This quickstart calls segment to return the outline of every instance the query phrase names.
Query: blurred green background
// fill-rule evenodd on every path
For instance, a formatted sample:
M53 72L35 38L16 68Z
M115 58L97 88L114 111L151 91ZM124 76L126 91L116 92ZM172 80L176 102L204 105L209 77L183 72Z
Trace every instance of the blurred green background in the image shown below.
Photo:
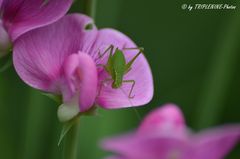
M163 1L153 0L98 0L97 7L96 23L99 28L106 27L113 27L127 34L140 46L144 46L146 55L152 68L155 85L155 92L153 100L147 106L137 108L142 118L148 112L152 109L162 104L170 102L178 104L182 108L188 124L193 130L200 130L203 128L230 123L240 123L240 76L239 72L240 64L240 1L233 1L229 0L225 1L218 0L212 1L202 1L198 0L194 1L167 0ZM16 74L12 67L0 75L0 156L4 159L61 159L62 146L58 147L57 142L60 134L61 128L56 115L57 105L51 100L25 85ZM101 139L110 135L115 135L132 130L139 124L139 119L132 108L119 110L99 110L99 116L93 117L82 117L79 144L80 145L79 158L84 159L93 159L102 158L108 154L101 150L98 143ZM190 11L181 9L181 4L185 4L206 3L227 3L236 5L238 9L232 10L196 10ZM240 155L240 149L238 145L229 155L228 159L237 159ZM82 0L74 2L71 12L82 11Z

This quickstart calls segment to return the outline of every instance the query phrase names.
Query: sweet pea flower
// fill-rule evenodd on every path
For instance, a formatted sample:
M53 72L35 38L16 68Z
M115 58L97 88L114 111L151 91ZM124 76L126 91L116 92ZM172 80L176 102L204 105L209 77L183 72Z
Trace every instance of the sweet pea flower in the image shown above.
M10 48L12 43L20 36L30 30L43 26L47 25L56 21L62 17L68 10L72 4L72 0L0 0L0 56L2 56L8 52Z
M203 131L197 134L193 134L186 127L182 113L178 107L172 104L168 104L155 110L148 115L146 117L141 124L137 131L129 134L114 138L110 139L106 139L102 144L103 148L115 152L120 155L107 158L109 159L223 159L226 154L231 150L235 144L239 143L240 139L240 125L229 125L223 126L216 128Z
M112 81L107 82L102 85L102 82L110 76L99 64L106 64L109 54L107 53L101 59L98 52L102 53L111 45L119 49L128 48L133 48L137 47L132 40L122 33L113 29L102 29L98 30L94 24L92 19L82 14L71 14L64 17L58 21L50 25L33 30L21 36L15 43L13 51L13 59L15 68L18 74L23 81L32 87L40 90L62 96L63 103L58 110L58 116L60 120L64 122L71 119L81 112L86 112L96 104L104 108L110 109L127 107L144 105L150 101L153 95L153 81L151 71L148 63L145 57L141 54L132 65L132 69L123 77L126 79L135 80L135 85L133 89L134 98L128 98L128 93L132 85L125 83L119 89L113 89L111 85ZM124 54L128 62L138 51L136 50L125 50Z

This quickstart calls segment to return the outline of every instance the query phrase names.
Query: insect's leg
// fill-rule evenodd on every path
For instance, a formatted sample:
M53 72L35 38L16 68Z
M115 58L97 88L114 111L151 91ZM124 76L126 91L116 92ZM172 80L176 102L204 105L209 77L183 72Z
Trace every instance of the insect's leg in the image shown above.
M106 79L102 81L101 80L100 87L98 93L97 97L98 95L99 97L102 89L103 84L107 82L113 80L110 78L108 78Z
M103 64L98 64L95 66L100 67L105 67L105 65Z
M133 50L138 49L139 51L126 65L125 70L125 74L129 72L133 63L142 52L143 54L143 48L126 48L124 49Z
M112 56L114 47L115 46L111 45L101 54L100 49L98 52L98 58L96 59L98 59L102 58L110 49L110 53Z
M136 48L132 47L134 48L124 48L121 50L138 50L142 52L144 51L144 48L142 47L134 47Z
M134 98L135 95L132 96L132 92L135 85L135 80L124 80L123 83L132 83L131 89L129 93L128 98Z

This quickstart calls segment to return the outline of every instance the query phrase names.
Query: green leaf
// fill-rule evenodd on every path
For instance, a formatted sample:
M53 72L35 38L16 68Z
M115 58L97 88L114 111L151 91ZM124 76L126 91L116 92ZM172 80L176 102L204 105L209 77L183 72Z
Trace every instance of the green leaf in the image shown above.
M41 94L48 97L53 100L59 104L61 104L62 100L62 97L59 95L55 95L50 93L42 92Z
M66 134L67 134L74 124L75 122L75 120L72 120L66 123L64 123L60 136L58 143L58 145L59 147L61 143Z

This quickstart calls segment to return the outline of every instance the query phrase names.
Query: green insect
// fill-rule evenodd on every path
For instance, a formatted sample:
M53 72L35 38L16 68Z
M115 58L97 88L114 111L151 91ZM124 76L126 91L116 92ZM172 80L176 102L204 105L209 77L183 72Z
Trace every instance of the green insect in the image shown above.
M112 45L110 45L101 55L100 51L98 52L99 56L99 58L102 58L105 54L109 52L110 53L106 64L99 64L99 66L102 66L106 72L110 75L110 78L108 78L102 81L100 87L99 94L100 94L102 87L102 86L105 82L112 81L113 81L111 86L112 86L113 89L117 89L121 87L123 83L128 83L132 84L131 89L128 95L128 98L134 98L134 96L132 96L132 92L135 85L135 80L123 80L124 75L126 75L131 69L131 67L134 62L141 53L143 53L143 48L124 48L121 50L117 48L113 48L115 47ZM124 55L123 50L139 50L139 52L128 62L126 62L126 59Z

